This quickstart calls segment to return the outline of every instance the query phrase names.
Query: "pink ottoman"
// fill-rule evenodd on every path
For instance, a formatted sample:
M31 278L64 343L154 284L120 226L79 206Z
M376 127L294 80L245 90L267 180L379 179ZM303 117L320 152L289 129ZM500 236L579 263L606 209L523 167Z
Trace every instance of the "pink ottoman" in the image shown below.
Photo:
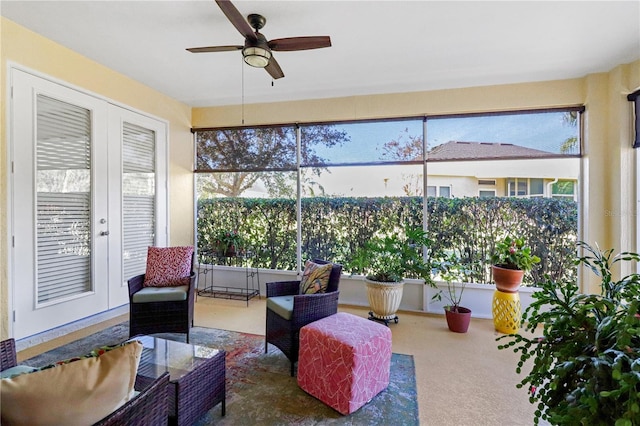
M348 313L340 312L312 323L301 328L297 380L302 389L344 415L350 414L360 408L388 386L390 374L391 346L391 332L388 327Z

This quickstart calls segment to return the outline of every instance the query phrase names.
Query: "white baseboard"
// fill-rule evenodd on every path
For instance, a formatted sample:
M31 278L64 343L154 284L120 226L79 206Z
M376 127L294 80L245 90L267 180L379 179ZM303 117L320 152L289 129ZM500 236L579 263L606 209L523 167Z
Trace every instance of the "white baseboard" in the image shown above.
M18 352L25 349L65 335L70 333L90 326L128 313L129 312L128 305L124 305L119 307L90 316L71 323L30 336L16 341L16 349Z

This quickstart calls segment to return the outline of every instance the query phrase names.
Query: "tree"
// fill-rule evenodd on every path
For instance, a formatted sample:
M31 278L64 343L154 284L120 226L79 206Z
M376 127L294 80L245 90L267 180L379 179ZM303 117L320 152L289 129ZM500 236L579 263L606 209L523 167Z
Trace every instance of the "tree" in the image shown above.
M422 161L423 157L423 141L422 136L416 136L409 134L408 128L405 128L404 132L398 136L398 138L385 143L382 148L381 160L413 161Z
M560 148L560 152L564 154L569 153L577 147L578 143L578 139L575 135L566 139L563 143ZM576 127L578 122L578 111L568 111L563 114L563 123L570 127Z
M408 128L405 128L403 132L395 139L385 143L382 148L381 160L394 161L423 161L423 141L422 136L416 136L409 134ZM423 174L403 174L403 178L406 183L402 186L406 196L423 196Z
M265 127L200 131L196 132L197 154L197 170L201 172L212 172L211 179L201 182L198 189L203 194L218 194L231 197L236 197L255 185L260 179L271 196L290 195L291 181L295 181L296 176L290 172L296 170L296 127L282 127ZM325 160L317 155L315 147L322 145L329 147L341 144L349 140L349 136L344 132L331 125L314 125L302 127L301 156L302 164L313 166L314 174L319 175Z

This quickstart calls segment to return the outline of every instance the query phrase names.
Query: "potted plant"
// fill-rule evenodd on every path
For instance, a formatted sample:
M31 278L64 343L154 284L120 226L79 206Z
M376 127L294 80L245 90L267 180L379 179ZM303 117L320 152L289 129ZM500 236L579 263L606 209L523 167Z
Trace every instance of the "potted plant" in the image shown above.
M460 257L455 251L444 255L440 261L436 263L438 278L442 279L447 285L446 290L441 290L432 297L432 300L442 301L443 294L448 303L444 307L445 315L448 327L452 332L466 333L469 327L472 310L460 305L463 293L465 289L469 270L462 261Z
M403 231L376 235L363 246L357 250L351 260L346 263L354 274L364 274L367 287L368 300L372 310L369 314L370 319L380 320L387 324L391 320L398 322L397 312L402 298L404 279L408 277L423 279L427 284L434 285L431 275L431 264L424 259L423 248L430 246L431 241L427 236L426 232L419 228L406 227Z
M640 275L634 272L615 281L612 269L624 270L620 262L633 262L630 267L635 270L640 254L624 252L612 257L612 250L602 251L579 242L586 255L577 259L576 263L587 267L599 277L601 294L582 294L576 282L553 282L549 278L533 296L534 301L526 310L523 316L526 333L503 336L496 340L510 340L505 344L499 345L498 349L510 349L521 355L516 370L520 374L525 365L531 365L531 371L516 387L529 389L531 403L538 405L533 423L538 424L541 419L553 424L605 425L628 426L639 424L640 418Z
M240 234L235 230L223 230L218 233L216 241L218 246L218 253L223 256L235 256L238 250L242 249L242 242L243 240Z
M516 292L521 284L525 272L531 270L533 265L540 262L540 258L532 253L530 247L526 246L523 239L507 236L502 240L497 242L495 249L491 256L492 270L493 279L496 284L496 288L500 291L510 293Z

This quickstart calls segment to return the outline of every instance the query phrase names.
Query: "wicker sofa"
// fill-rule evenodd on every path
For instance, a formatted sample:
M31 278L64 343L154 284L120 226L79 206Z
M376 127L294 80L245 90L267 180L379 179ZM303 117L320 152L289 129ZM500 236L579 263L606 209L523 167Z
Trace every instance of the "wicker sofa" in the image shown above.
M167 388L169 381L169 373L165 373L143 389L139 389L136 382L136 389L139 393L119 408L95 424L96 425L164 425L168 423ZM17 359L14 339L8 339L0 342L0 372L17 365Z

